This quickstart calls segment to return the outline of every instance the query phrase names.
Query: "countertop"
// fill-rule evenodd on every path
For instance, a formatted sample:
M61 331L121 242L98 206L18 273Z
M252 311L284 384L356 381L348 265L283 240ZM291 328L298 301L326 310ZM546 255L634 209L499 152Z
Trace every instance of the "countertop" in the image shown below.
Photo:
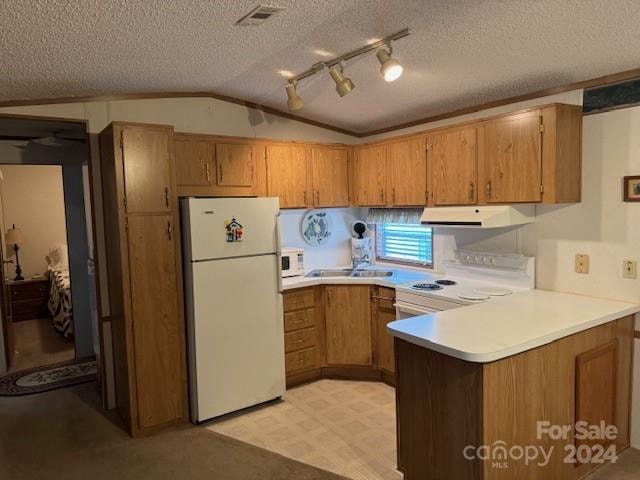
M640 305L585 296L541 290L531 290L502 297L494 297L489 301L451 310L395 321L388 324L388 332L394 336L420 346L467 361L482 363L491 362L541 346L562 338L623 317L640 312Z
M426 280L440 277L443 275L427 272L422 272L415 270L398 268L393 266L379 264L373 267L362 268L361 270L377 270L392 271L394 275L387 277L306 277L302 276L282 278L282 290L285 291L293 289L311 286L329 284L353 284L376 285L390 288L394 288L399 285L413 281ZM328 267L329 270L351 268L351 265L346 266Z

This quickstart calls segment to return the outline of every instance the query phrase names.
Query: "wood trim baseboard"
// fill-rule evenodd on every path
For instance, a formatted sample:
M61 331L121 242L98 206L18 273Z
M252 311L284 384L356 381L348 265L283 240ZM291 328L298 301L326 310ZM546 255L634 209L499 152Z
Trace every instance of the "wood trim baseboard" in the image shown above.
M11 107L73 103L102 102L129 100L172 98L210 98L236 104L274 115L308 124L358 138L363 138L421 125L437 121L477 112L483 110L580 89L588 89L629 80L640 78L640 67L628 70L590 79L535 91L524 94L473 105L451 111L377 129L362 132L358 132L297 115L271 107L250 101L211 92L149 92L127 93L98 96L79 96L8 100L0 101L0 108Z

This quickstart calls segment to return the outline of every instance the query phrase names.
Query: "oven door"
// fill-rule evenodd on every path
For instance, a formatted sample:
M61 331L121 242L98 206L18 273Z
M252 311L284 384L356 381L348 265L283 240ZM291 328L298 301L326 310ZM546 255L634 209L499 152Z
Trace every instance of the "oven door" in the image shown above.
M394 303L396 310L396 320L399 320L412 317L417 316L423 315L440 311L440 310L434 308L416 305L403 302Z

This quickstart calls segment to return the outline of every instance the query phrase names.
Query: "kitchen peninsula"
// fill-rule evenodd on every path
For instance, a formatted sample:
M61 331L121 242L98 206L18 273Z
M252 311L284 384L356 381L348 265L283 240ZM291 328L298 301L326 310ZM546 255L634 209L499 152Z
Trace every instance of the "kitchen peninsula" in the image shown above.
M529 479L542 478L567 480L581 478L594 469L598 463L584 462L568 463L573 446L602 444L605 449L614 444L618 453L629 446L629 429L633 348L634 314L640 310L637 305L563 293L531 290L468 307L415 317L390 323L387 330L395 337L398 446L398 466L408 480L455 478L472 480ZM482 446L531 447L550 453L547 462L495 456L483 460L476 449ZM601 422L618 427L615 440L578 440L572 427L579 421L598 426ZM571 428L565 439L538 432L539 422Z

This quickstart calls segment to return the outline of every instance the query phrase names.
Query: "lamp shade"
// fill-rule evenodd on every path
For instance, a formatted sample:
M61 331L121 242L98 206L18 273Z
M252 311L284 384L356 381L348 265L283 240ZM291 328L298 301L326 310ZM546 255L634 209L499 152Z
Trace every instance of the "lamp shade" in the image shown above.
M12 228L7 231L5 239L5 243L8 245L21 245L25 243L25 239L22 231L18 228Z

